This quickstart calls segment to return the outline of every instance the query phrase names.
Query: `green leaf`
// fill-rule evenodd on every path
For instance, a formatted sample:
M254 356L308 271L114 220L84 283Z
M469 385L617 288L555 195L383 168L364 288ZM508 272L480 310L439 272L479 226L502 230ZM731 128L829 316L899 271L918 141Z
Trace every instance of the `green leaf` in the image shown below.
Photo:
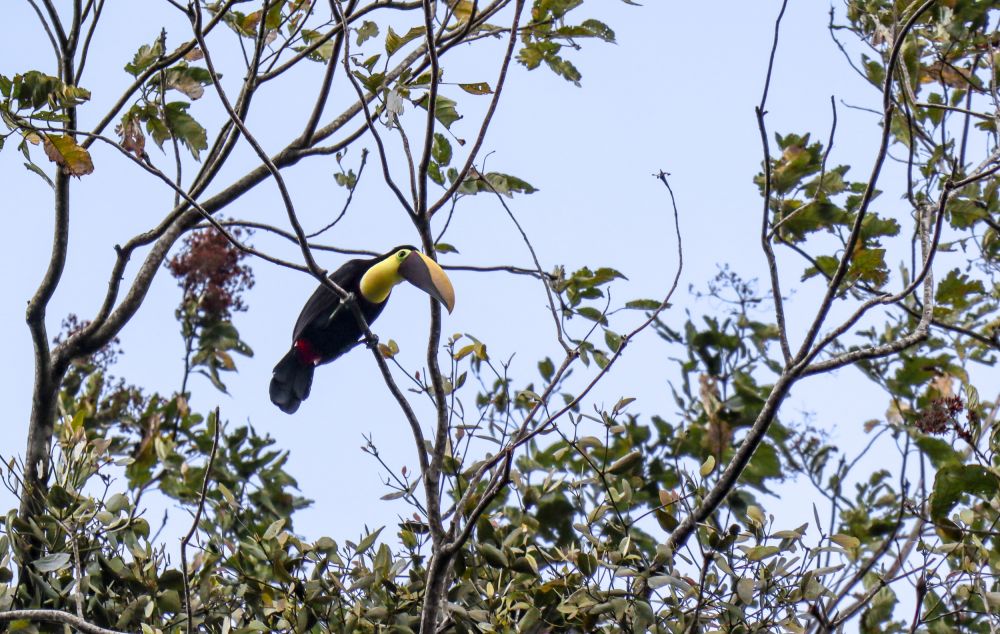
M45 573L58 571L69 566L71 557L69 553L55 553L41 557L32 562L32 563L39 572Z
M451 144L445 136L439 132L434 132L434 141L431 145L431 156L442 168L451 163Z
M935 520L944 520L965 494L975 494L988 501L1000 492L1000 477L985 467L974 464L968 465L946 465L937 472L931 497L930 512L931 518Z
M207 149L207 134L205 129L192 117L187 112L190 104L182 102L172 102L165 107L166 124L171 133L184 145L190 150L194 158L198 161L201 150Z
M60 79L37 71L29 71L23 74L16 75L12 81L9 90L12 99L16 100L18 109L28 109L37 110L46 105L54 108L78 105L90 97L89 91L64 84ZM30 116L47 120L60 120L65 118L55 113L47 112L36 112Z
M24 165L28 170L40 176L48 185L54 189L55 185L46 173L37 165L33 163L29 162L25 162Z
M554 374L555 369L552 360L547 357L538 363L539 372L545 381L550 381Z
M929 436L922 435L913 441L929 459L933 467L939 469L947 464L957 465L961 465L961 453L955 450L950 443L942 439Z
M477 545L477 549L482 557L492 566L505 568L509 567L509 560L504 552L495 546L486 542L484 542Z
M384 527L381 527L364 537L355 549L358 554L363 553L370 549L377 539Z
M173 613L180 613L183 608L178 591L171 589L169 589L162 592L157 596L156 603L160 610Z
M275 538L282 529L285 524L285 518L279 518L270 524L262 536L262 540L267 541Z
M538 191L535 187L519 178L511 175L497 172L490 172L484 175L477 173L470 175L461 185L459 192L465 194L476 194L482 192L500 194L511 199L514 193L530 194Z
M449 128L456 121L462 118L458 113L456 107L456 102L439 94L437 97L435 105L435 117L445 128ZM427 105L429 100L429 94L427 93L413 103L422 108L427 109Z
M466 92L475 95L493 94L493 91L487 82L480 82L476 83L461 83L457 85Z
M579 87L582 76L578 69L569 61L558 56L554 56L545 60L551 70L561 77L573 83Z
M632 471L634 467L642 464L643 460L643 452L639 450L634 450L614 462L606 468L608 472L617 475Z
M124 68L125 71L136 77L151 66L164 53L161 40L157 39L153 44L142 45L135 54L131 63L127 64Z
M564 26L554 30L557 35L570 38L577 37L595 37L609 43L615 43L615 34L613 30L605 24L595 19L587 19L577 26Z
M777 554L781 550L776 546L758 546L748 549L746 552L747 559L751 561L758 561Z
M425 31L425 27L419 26L411 28L402 36L396 34L390 25L388 29L385 41L385 47L387 54L391 56L403 46L409 42L424 35Z
M377 24L371 21L365 20L360 27L356 30L357 36L356 45L362 45L365 41L378 35L379 31Z
M605 336L605 342L611 352L617 352L622 343L622 336L606 328L604 332Z
M109 497L105 503L105 508L110 512L116 514L127 508L128 508L128 500L127 496L121 493L116 493Z
M966 309L974 303L969 299L985 294L985 287L981 280L972 279L967 275L954 268L938 284L935 298L938 304L945 304L957 311Z
M860 547L861 543L859 539L851 535L843 534L835 534L830 537L831 541L845 549L850 550L856 549Z
M202 97L204 93L204 86L212 83L211 75L207 69L196 67L191 67L184 63L182 63L166 71L164 81L166 88L176 90L184 94L192 100L196 100Z
M430 161L428 165L428 177L435 183L442 186L444 185L444 176L438 163L434 161Z
M604 314L599 310L592 307L587 306L577 309L577 313L583 317L592 321L605 325L607 324L607 320Z
M631 300L624 305L628 309L651 311L658 309L661 304L659 301L650 299L639 299L635 300Z

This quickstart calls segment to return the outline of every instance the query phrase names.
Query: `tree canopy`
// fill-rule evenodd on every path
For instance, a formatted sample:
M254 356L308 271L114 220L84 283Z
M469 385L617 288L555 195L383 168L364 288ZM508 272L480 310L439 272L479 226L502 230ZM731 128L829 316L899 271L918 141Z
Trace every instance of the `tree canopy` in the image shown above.
M116 66L96 66L111 2L27 0L56 60L24 59L18 72L0 76L0 151L21 153L26 170L4 175L14 190L28 178L46 182L53 229L51 253L25 315L35 356L7 363L33 374L24 453L7 459L2 478L20 504L3 518L0 539L0 620L12 631L209 632L993 632L1000 609L1000 447L994 367L1000 343L1000 172L997 9L977 0L848 0L833 6L825 34L871 91L865 104L837 102L805 129L774 130L768 116L772 88L782 82L782 21L788 2L773 3L774 32L751 34L772 45L755 113L761 154L753 208L760 230L725 249L759 254L763 278L723 265L713 277L684 271L684 225L700 219L674 192L685 187L664 170L652 174L671 228L653 265L634 272L611 268L601 247L578 246L583 265L545 267L516 211L540 175L519 172L515 156L489 160L489 133L497 112L533 105L508 100L515 67L552 74L547 81L580 84L579 50L618 42L594 0L279 0L162 2L173 23ZM254 356L239 319L269 311L247 300L257 270L286 268L336 293L360 322L359 351L382 377L362 398L391 403L415 467L396 467L369 436L365 447L399 521L346 535L306 535L295 528L296 512L306 508L284 447L252 425L227 418L227 381ZM472 333L451 333L435 301L421 317L427 352L417 359L365 322L351 295L331 281L317 254L372 254L373 239L348 249L329 243L362 181L375 183L391 202L393 227L452 272L515 276L546 301L529 316L557 353L497 348ZM78 191L106 165L118 178L149 177L173 197L171 206L141 206L144 230L116 245L111 269L86 271L102 290L93 314L58 316L46 312L65 279ZM153 281L166 275L181 288L174 318L183 346L180 387L160 394L119 375L120 334L149 302ZM504 211L532 264L485 266L462 259L450 238L455 210L484 201ZM878 401L881 417L840 422L863 441L842 447L822 424L789 403L809 390ZM640 369L670 390L670 410L651 412L626 391L608 402L594 396L610 376L629 381L622 359L639 346L662 348L662 364ZM308 232L289 177L293 167L311 161L332 172L324 226ZM657 270L656 297L625 298L616 290L625 278ZM873 152L862 165L839 158L839 139L869 136ZM263 187L275 190L280 204L254 220L242 203ZM873 126L845 129L837 120L844 107L868 110ZM839 386L846 372L863 376L869 389L860 397ZM126 82L118 93L89 78L114 73ZM181 519L155 519L164 502L189 514ZM811 509L810 522L790 524L791 506ZM655 64L693 63L680 52ZM271 109L276 92L289 110Z

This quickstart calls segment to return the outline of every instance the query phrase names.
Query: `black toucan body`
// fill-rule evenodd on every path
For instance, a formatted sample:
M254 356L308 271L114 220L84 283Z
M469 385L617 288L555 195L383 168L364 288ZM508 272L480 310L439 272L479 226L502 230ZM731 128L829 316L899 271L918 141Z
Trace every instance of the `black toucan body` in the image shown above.
M305 304L294 327L291 350L275 365L269 390L271 401L285 413L294 413L309 394L315 367L334 360L359 343L363 335L362 328L351 309L343 305L338 294L321 284ZM450 313L455 301L453 286L439 265L412 246L400 246L379 257L350 260L330 275L332 282L349 293L353 293L365 321L370 324L380 315L394 286L405 280L424 291L447 307Z

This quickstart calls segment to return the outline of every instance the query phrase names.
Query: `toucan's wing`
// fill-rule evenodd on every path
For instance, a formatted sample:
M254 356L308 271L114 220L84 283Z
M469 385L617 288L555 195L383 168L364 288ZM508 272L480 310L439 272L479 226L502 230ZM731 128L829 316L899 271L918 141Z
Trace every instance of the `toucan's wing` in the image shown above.
M318 319L327 320L340 302L339 298L334 292L324 285L320 285L309 298L300 313L293 330L293 341L298 340L310 323ZM350 260L330 275L330 279L336 284L349 292L357 292L360 278L368 267L368 260Z

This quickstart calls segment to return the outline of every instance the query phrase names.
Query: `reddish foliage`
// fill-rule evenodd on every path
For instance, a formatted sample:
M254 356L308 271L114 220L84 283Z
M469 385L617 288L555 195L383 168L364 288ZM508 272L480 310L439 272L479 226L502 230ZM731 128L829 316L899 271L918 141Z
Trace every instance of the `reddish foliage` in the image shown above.
M205 322L227 321L232 313L247 310L241 295L254 285L252 269L241 261L248 255L230 242L224 235L212 227L193 232L185 239L182 250L169 261L167 266L183 290L185 303L196 302L198 316ZM237 228L232 234L238 239L243 235Z
M956 417L965 409L961 398L957 396L951 396L932 400L931 406L924 411L916 422L917 427L924 433L933 434L942 434L952 429L962 431L956 421Z

